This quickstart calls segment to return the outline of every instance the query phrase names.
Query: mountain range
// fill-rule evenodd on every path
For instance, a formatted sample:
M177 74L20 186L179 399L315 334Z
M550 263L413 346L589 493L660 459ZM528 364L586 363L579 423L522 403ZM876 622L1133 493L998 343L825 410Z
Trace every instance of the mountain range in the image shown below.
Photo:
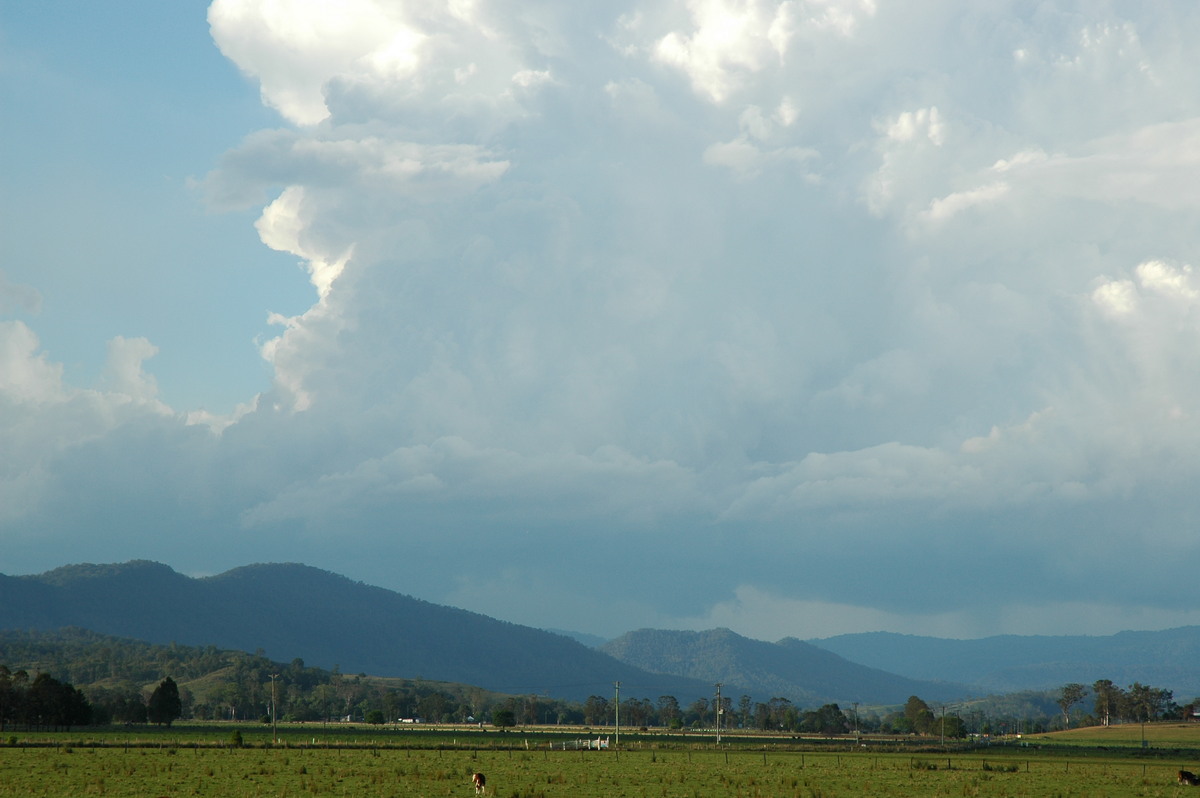
M207 578L189 578L160 563L136 561L117 565L70 565L36 576L0 576L0 629L51 630L73 626L104 634L163 644L172 643L263 652L278 662L301 658L311 665L379 676L405 676L464 683L503 693L532 693L582 701L590 694L612 695L614 680L658 695L671 694L682 700L710 694L712 685L685 678L644 672L567 637L420 600L300 564L249 565Z
M801 706L815 706L827 703L902 704L912 694L935 702L956 700L977 691L969 685L907 678L879 669L858 664L836 654L795 638L788 638L772 643L745 638L727 629L717 629L699 632L644 629L626 634L601 646L601 650L622 661L650 671L675 673L711 683L718 682L743 686L762 698L785 697Z
M279 662L302 657L308 664L353 673L459 682L502 693L533 693L571 700L611 695L616 681L630 697L676 696L681 702L711 696L718 681L728 696L749 695L759 702L782 696L805 708L827 703L882 705L902 704L911 694L936 702L1020 690L1052 690L1066 683L1108 678L1121 685L1135 681L1175 690L1177 700L1200 693L1200 679L1188 670L1200 652L1200 626L1157 632L1127 632L1108 637L1067 636L1059 637L1006 636L967 641L882 633L854 634L809 641L787 638L772 643L746 638L726 629L692 632L642 629L591 648L565 634L505 622L460 609L438 605L300 564L258 564L203 578L191 578L155 562L135 561L122 564L65 566L40 575L0 577L0 629L52 630L70 626L143 641L261 651Z
M958 640L880 632L852 634L808 641L812 644L864 665L901 673L911 678L971 683L979 693L1005 693L1023 690L1051 690L1073 681L1089 686L1099 679L1108 679L1121 686L1140 683L1174 690L1176 702L1183 703L1200 695L1200 675L1195 664L1200 661L1200 626L1187 626L1159 631L1125 631L1106 636L1029 636L1005 635L969 640Z

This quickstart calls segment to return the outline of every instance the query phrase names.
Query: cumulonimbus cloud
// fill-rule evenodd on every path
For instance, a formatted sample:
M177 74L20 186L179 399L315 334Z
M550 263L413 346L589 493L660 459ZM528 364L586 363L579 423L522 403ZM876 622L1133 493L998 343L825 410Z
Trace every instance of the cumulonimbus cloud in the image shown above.
M177 513L207 507L203 519L229 536L304 541L308 552L330 553L339 534L370 541L381 551L479 549L505 563L505 576L456 587L429 575L408 591L533 606L518 576L536 570L540 587L564 595L598 586L600 577L554 578L544 571L583 542L605 541L589 554L616 568L624 550L643 583L673 557L725 586L794 601L927 612L937 593L897 597L886 580L889 557L924 556L953 572L982 537L1003 532L1013 563L1087 562L1060 579L1031 578L1027 596L1067 604L1097 580L1140 560L1120 535L1133 518L1145 543L1183 545L1176 523L1192 505L1196 355L1194 255L1194 138L1200 108L1163 88L1193 72L1187 50L1148 12L1116 12L1063 1L1051 30L1017 3L982 9L930 2L915 12L870 2L649 2L619 10L591 2L568 12L507 2L372 2L343 4L216 0L208 15L215 43L258 87L282 123L236 142L202 183L214 207L259 207L262 244L300 259L314 288L310 310L277 320L280 335L261 344L273 384L227 420L191 416L156 405L150 342L115 342L111 380L86 401L120 408L122 424L87 415L73 446L96 463L136 441L154 464L179 458L195 467L160 469ZM5 413L25 421L81 398L23 323L2 327ZM90 483L61 458L26 459L7 469L7 488L40 480L47 498ZM644 609L654 616L703 617L712 600L670 578L670 600L648 591ZM843 576L852 564L874 577L850 602ZM1200 32L1200 14L1178 7L1179 30ZM1181 599L1132 593L1129 601L1166 606ZM804 581L787 562L816 561ZM989 587L1017 578L998 564ZM1080 524L1104 546L1079 546ZM33 500L23 517L47 512ZM510 541L534 541L512 555Z

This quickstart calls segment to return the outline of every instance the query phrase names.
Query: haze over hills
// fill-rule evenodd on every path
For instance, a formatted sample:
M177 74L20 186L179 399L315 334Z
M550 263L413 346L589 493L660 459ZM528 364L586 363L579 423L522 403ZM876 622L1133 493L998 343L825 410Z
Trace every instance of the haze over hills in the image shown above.
M459 682L502 693L534 693L572 700L611 695L614 680L627 696L652 698L670 693L682 701L711 696L714 682L723 682L726 695L750 694L757 701L782 696L803 707L829 702L899 704L913 694L935 702L1021 690L1053 690L1070 681L1088 684L1102 677L1124 686L1136 681L1173 690L1180 701L1200 694L1200 676L1191 670L1200 655L1200 626L1157 632L1126 632L1108 637L996 637L979 640L951 640L884 633L845 635L807 642L789 638L772 643L746 638L724 629L698 632L639 630L593 648L563 634L518 625L359 583L321 569L295 564L251 565L206 578L190 578L156 562L138 561L123 564L66 566L37 576L0 576L0 629L53 630L69 626L137 640L264 652L278 662L301 658L311 665L354 673Z
M699 680L744 686L756 697L785 697L804 706L857 701L868 704L891 704L903 702L908 696L918 695L929 700L956 700L978 691L966 685L916 680L857 664L829 651L793 638L771 643L745 638L727 629L717 629L700 632L643 629L628 633L604 645L600 649L624 662L647 670L685 675Z
M0 576L0 628L50 630L68 626L156 643L177 643L253 651L261 649L278 662L300 657L311 665L382 676L421 677L469 684L504 693L535 693L580 701L592 694L609 695L618 679L632 695L674 694L681 700L710 695L712 685L680 677L653 674L618 661L565 636L497 620L460 609L436 605L307 566L295 564L250 565L207 578L190 578L156 562L137 561L113 565L71 565L36 576Z
M1200 627L1188 626L1160 631L1127 631L1108 636L1029 636L1007 635L965 640L947 639L882 632L851 634L811 640L811 644L867 666L881 668L916 679L971 682L987 693L1055 689L1071 681L1090 685L1098 679L1108 679L1124 687L1136 681L1173 690L1177 701L1183 702L1200 695L1200 674L1195 667L1200 658Z

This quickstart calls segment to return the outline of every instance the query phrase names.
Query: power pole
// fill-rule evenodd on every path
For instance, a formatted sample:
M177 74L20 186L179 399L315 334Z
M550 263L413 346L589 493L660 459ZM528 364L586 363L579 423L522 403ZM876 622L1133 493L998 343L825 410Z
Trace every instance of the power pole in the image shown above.
M716 695L716 709L715 713L716 721L716 742L718 746L720 743L721 716L722 715L723 707L721 697L721 683L715 683Z
M619 717L620 701L619 697L620 681L614 682L615 692L615 745L619 747L619 732L620 728L619 723Z
M272 673L270 676L272 684L272 694L271 711L273 734L273 743L278 744L277 726L277 710L276 679L278 674Z

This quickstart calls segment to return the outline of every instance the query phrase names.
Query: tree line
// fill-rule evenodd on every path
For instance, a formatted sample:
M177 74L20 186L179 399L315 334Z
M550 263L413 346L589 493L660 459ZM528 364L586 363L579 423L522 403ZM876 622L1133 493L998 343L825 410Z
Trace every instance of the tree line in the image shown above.
M534 695L499 695L473 687L412 680L389 680L306 667L299 658L286 665L272 662L259 653L225 652L233 661L221 668L218 684L199 698L167 676L151 690L131 683L91 685L78 689L43 672L31 678L26 671L0 666L0 731L14 727L56 730L91 724L170 724L177 719L304 722L352 721L381 724L413 720L431 723L490 723L499 727L531 725L570 725L712 729L716 727L826 735L858 733L911 734L957 739L972 734L1048 731L1050 719L1028 712L1026 717L991 716L969 705L932 706L912 695L901 709L884 713L841 708L836 702L805 710L783 696L757 703L749 695L717 701L701 698L683 706L674 696L628 698L619 703L597 694L580 703ZM1084 722L1105 723L1191 716L1191 708L1174 705L1170 691L1133 684L1127 691L1103 679L1093 685L1096 713ZM1069 710L1089 694L1082 685L1070 684L1060 690L1057 702L1069 725Z
M1056 702L1061 713L1063 729L1071 726L1071 710L1085 701L1090 695L1093 699L1092 712L1078 719L1079 725L1093 725L1108 726L1115 722L1147 722L1157 720L1189 720L1200 703L1200 698L1182 706L1174 702L1173 691L1133 682L1126 690L1108 679L1096 680L1090 687L1080 683L1069 683L1061 687Z
M677 728L735 728L832 735L852 733L917 734L956 738L971 734L1047 731L1054 727L1056 713L1064 727L1072 721L1069 712L1089 696L1094 696L1094 712L1076 722L1104 723L1190 716L1191 707L1178 707L1168 691L1136 684L1124 689L1100 679L1089 688L1072 684L1059 691L1026 692L934 707L913 695L903 707L892 709L848 707L832 703L806 709L781 696L760 702L748 695L681 702L673 696L627 697L618 704L613 696L593 695L581 702L538 695L503 695L472 686L420 679L386 679L309 667L299 658L285 664L269 660L262 651L251 653L172 644L167 646L108 637L77 628L53 632L0 632L0 648L10 666L38 667L34 674L4 668L0 682L0 727L61 728L84 724L168 723L176 719L302 722L354 721L383 724L415 719L432 723L485 722L500 726L545 724Z
M12 671L8 666L0 665L0 732L13 728L36 730L69 731L72 727L110 723L114 718L110 707L93 703L83 691L42 671L31 678L26 670ZM126 706L121 720L125 722L154 723L168 726L182 715L182 704L177 684L168 676L143 700L140 695ZM132 711L132 705L139 709Z
M39 673L31 679L25 670L13 672L5 666L0 666L0 732L16 726L34 730L69 730L74 726L89 725L93 719L92 709L84 694L71 685L52 678L49 674Z
M234 678L217 693L228 705L218 703L218 719L228 707L230 719L270 721L272 716L285 722L348 720L382 724L409 718L435 723L487 721L498 727L552 724L605 726L619 723L626 727L713 728L719 721L723 726L827 735L867 732L937 734L950 738L966 736L966 726L960 718L943 714L940 723L928 705L913 695L902 711L883 716L846 711L833 702L811 710L799 710L789 699L779 697L757 703L744 694L735 706L729 697L717 702L701 698L685 707L673 696L663 695L655 703L646 698L630 698L618 704L596 694L581 703L536 696L497 696L478 691L455 692L417 684L391 688L360 676L346 677L333 671L324 682L321 670L304 668L300 659L281 667L260 657L241 659L233 669ZM177 718L214 719L214 705L197 701L168 675L151 691L94 686L80 690L43 672L31 679L26 671L0 666L0 732L8 728L67 730L75 726L148 723L170 726Z

